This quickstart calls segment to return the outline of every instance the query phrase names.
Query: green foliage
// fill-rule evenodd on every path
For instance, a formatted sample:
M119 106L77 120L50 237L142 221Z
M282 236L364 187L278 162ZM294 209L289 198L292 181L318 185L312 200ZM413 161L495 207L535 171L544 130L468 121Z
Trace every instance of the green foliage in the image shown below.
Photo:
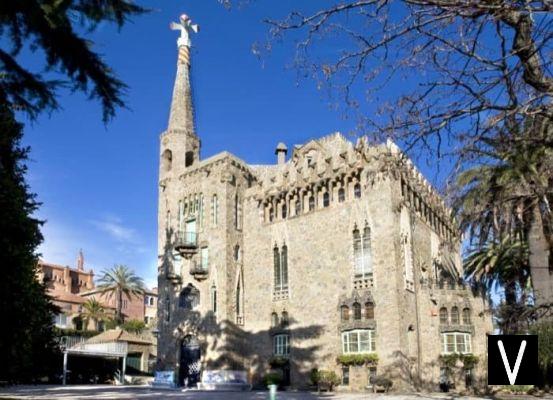
M131 320L125 321L120 327L125 331L139 334L140 333L146 328L146 324L141 320L133 319Z
M527 394L533 390L534 386L530 385L509 385L504 388L505 391L516 394Z
M538 335L538 361L541 367L544 372L553 365L553 322L549 321L539 322L530 327L530 333L533 334Z
M83 311L78 316L83 320L84 324L84 330L87 330L89 322L93 321L95 326L95 330L98 331L99 329L99 322L104 321L108 318L105 310L101 303L95 299L91 298L86 301L83 305Z
M461 354L460 353L459 358L462 362L465 369L471 369L475 367L478 363L479 361L479 357L473 354L468 353L470 354Z
M103 271L97 287L100 291L107 293L109 298L115 296L116 300L116 312L115 319L119 324L123 324L123 315L122 311L123 297L124 295L130 302L133 295L134 296L138 296L144 293L145 288L143 280L139 277L131 270L127 266L121 265L115 265L112 269Z
M269 386L270 385L279 385L282 383L283 379L282 374L277 372L270 372L264 376L264 381L265 385Z
M310 372L309 379L312 385L317 385L319 381L319 372L317 368L313 368Z
M28 149L21 146L22 126L16 121L2 88L2 80L0 76L0 233L0 264L3 268L0 283L0 314L6 322L0 342L0 381L16 382L25 382L49 373L56 358L57 349L53 327L53 316L60 311L47 296L44 284L36 279L37 257L35 250L42 241L40 230L41 222L33 217L39 206L24 180Z
M446 367L451 369L451 368L455 367L459 358L459 355L455 353L451 353L453 354L443 354L439 356L439 359L442 364Z
M337 363L348 366L349 365L362 365L369 364L373 365L378 363L378 355L374 353L368 354L344 354L337 357Z
M376 376L370 378L370 383L373 385L377 386L382 387L387 391L392 387L393 383L390 379L383 376Z
M464 368L469 369L473 368L479 361L478 356L470 353L465 354L455 353L449 354L443 354L438 357L443 366L451 369L456 367L458 361L462 362Z
M285 366L289 364L289 359L286 357L278 356L274 356L269 359L269 365L274 368L279 368Z
M340 379L337 374L333 371L325 370L320 370L317 375L318 383L319 385L323 385L327 386L331 388L336 385L340 385Z
M86 330L66 329L62 329L55 327L54 332L57 337L70 336L79 336L89 338L97 335L101 332L98 331L92 330Z
M0 7L0 27L7 50L0 49L0 69L6 74L0 82L0 90L7 101L34 118L42 111L56 109L58 105L56 98L56 89L61 85L67 86L76 91L82 91L91 98L99 100L103 109L103 117L105 121L113 117L116 108L124 106L123 97L126 86L114 74L112 70L92 48L88 34L103 22L113 22L120 28L129 18L147 12L144 8L133 4L131 0L106 0L100 1L78 0L52 1L46 0L16 1L4 2L5 6ZM69 82L47 80L41 75L31 73L18 63L16 56L26 44L44 51L44 70L60 73L68 78ZM83 32L82 37L77 33Z

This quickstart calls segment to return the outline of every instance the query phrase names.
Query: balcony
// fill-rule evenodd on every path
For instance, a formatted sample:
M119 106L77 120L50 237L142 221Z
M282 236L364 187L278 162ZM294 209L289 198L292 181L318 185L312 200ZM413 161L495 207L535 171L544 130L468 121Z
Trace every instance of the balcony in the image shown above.
M195 263L191 266L190 273L195 279L199 281L207 279L209 274L209 270L207 266L203 266L199 263Z
M197 238L197 232L178 232L176 235L174 247L177 252L183 257L189 259L193 254L197 253L198 249Z
M171 270L168 270L166 273L166 278L174 284L178 284L182 283L182 279L180 275L181 274L176 273L171 267Z

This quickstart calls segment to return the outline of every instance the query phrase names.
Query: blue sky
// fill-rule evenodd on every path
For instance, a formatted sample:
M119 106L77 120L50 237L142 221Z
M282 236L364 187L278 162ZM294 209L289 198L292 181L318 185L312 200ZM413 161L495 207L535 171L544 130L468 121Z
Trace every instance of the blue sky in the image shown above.
M119 32L109 25L103 25L90 38L121 79L129 86L127 101L129 109L119 110L115 119L106 126L102 123L100 106L78 93L60 93L61 110L26 125L24 143L32 147L28 181L42 203L39 216L46 221L42 231L46 239L40 249L45 260L55 263L74 265L78 250L83 248L86 266L98 272L117 263L125 264L135 269L151 287L156 281L156 253L158 146L159 134L166 128L177 57L176 40L179 33L169 30L168 25L184 12L202 27L200 33L193 38L193 80L198 133L202 142L202 158L226 150L252 163L273 163L276 143L283 140L288 146L337 131L347 134L353 130L354 122L330 107L328 93L318 90L313 80L298 81L296 71L285 67L291 62L293 42L277 45L269 55L260 60L251 52L252 43L266 39L267 27L262 21L265 17L281 17L297 6L296 1L260 2L238 10L227 10L215 0L173 0L149 1L140 3L154 9L153 13L137 18ZM25 65L41 65L41 55L25 53L20 60ZM318 2L305 2L311 7Z

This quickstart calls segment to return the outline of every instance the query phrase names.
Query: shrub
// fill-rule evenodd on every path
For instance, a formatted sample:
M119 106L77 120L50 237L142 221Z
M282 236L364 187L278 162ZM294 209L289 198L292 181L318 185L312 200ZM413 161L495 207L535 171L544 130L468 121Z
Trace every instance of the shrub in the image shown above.
M269 359L269 365L274 368L279 368L285 366L289 364L289 359L285 357L279 356L274 356Z
M350 365L354 365L377 364L378 360L378 355L373 353L369 354L351 354L341 355L336 358L338 363L346 366Z
M390 379L382 376L375 376L370 378L370 382L372 385L382 387L387 391L392 387L393 383Z
M282 382L283 378L281 374L277 372L270 372L264 376L264 381L265 385L269 386L270 385L280 385Z
M312 385L317 385L319 381L319 372L317 368L313 368L310 372L309 378Z
M517 394L526 394L530 392L533 388L533 386L531 385L508 385L510 386L506 386L505 390L512 393Z
M322 370L318 372L318 384L321 385L321 384L329 386L331 388L336 385L340 384L340 380L338 376L334 371Z

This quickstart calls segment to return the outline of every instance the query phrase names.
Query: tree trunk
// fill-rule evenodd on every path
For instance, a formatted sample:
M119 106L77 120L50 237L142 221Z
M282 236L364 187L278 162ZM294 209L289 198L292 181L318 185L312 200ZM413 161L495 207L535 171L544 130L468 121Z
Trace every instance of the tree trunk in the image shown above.
M528 236L530 270L536 306L553 303L553 274L550 273L549 262L550 252L548 244L544 234L542 217L539 208L536 206L533 211L532 219Z
M122 324L123 323L122 310L122 300L123 294L121 289L119 287L117 290L118 296L117 313L117 317L116 317L118 324Z

